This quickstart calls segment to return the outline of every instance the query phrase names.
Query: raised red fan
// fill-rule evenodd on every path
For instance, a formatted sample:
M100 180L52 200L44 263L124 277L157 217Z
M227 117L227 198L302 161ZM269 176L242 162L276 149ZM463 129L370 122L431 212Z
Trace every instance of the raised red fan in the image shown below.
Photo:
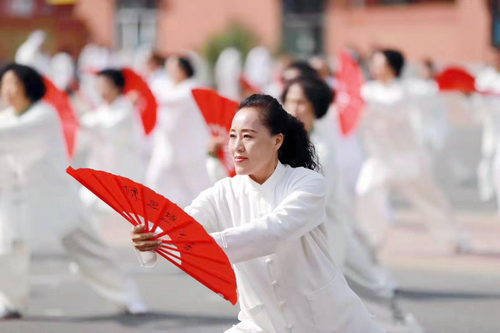
M238 103L236 102L218 95L216 91L209 89L193 89L192 92L194 98L210 130L212 136L224 138L225 143L229 141L229 133L234 115L238 108ZM227 145L224 145L222 149L219 152L218 157L221 161L230 177L235 176L235 168L233 159L228 150Z
M336 91L335 103L337 108L342 135L347 136L355 130L361 118L364 107L364 102L361 96L361 88L365 81L363 73L360 67L356 61L348 51L344 50L339 54L339 63L340 69L337 75L338 84L338 88Z
M145 232L156 232L163 242L163 246L155 251L160 255L216 293L221 295L234 305L237 301L236 284L235 274L227 257L215 241L200 224L175 204L152 190L142 185L125 178L101 171L89 169L74 169L70 167L66 171L84 186L106 203L133 225L145 224Z
M139 94L138 107L146 136L151 133L155 126L157 118L157 102L155 97L146 82L142 78L142 77L129 68L122 68L122 72L125 79L125 83L124 94L134 91Z
M436 81L439 85L439 89L443 91L458 91L466 93L470 93L475 91L475 78L469 73L464 69L457 67L449 67L443 71L436 77Z

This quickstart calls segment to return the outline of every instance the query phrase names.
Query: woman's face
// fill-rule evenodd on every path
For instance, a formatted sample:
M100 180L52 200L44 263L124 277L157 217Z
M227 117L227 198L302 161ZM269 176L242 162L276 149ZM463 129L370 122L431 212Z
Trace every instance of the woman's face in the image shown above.
M112 104L115 100L117 98L120 96L120 90L116 87L114 83L110 78L103 76L98 76L97 81L97 89L102 99L108 104Z
M304 92L302 88L299 84L295 83L289 87L288 93L284 102L284 107L286 111L300 120L304 124L306 131L310 132L313 128L314 122L316 118L313 104L309 101Z
M268 169L270 165L277 161L278 150L280 148L284 138L282 134L272 136L269 129L262 124L259 118L259 111L254 108L243 108L236 113L233 119L232 126L230 131L229 150L234 159L236 173L239 175L256 175Z
M384 54L380 52L376 52L372 57L370 64L370 71L375 80L381 80L383 81L394 77L394 74L391 67L390 67L386 58Z
M28 100L25 90L24 86L13 70L8 70L4 75L1 82L1 95L3 100L7 105L12 106L18 105L24 103Z
M173 82L177 84L187 79L187 77L184 71L181 67L179 63L179 59L177 57L171 56L173 57L169 57L166 61L166 70L168 73Z

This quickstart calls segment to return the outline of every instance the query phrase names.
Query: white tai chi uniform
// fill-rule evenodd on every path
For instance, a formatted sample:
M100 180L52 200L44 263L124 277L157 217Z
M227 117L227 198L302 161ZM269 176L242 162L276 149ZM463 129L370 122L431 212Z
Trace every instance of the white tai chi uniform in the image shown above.
M294 332L301 333L317 332L354 333L382 332L361 301L348 286L329 253L329 247L325 224L325 201L326 191L325 180L319 173L303 168L295 168L279 163L274 172L261 186L248 176L237 176L224 179L197 197L185 211L203 225L226 253L235 270L241 310L238 317L241 323L225 332L230 333L242 332L247 333L267 332L286 333ZM147 265L153 264L157 257L154 252L140 253L139 258Z
M157 125L154 133L152 157L146 173L146 185L180 206L185 207L204 190L212 185L206 168L207 146L209 135L208 127L192 96L191 90L197 86L195 81L188 79L173 87L158 97L159 111Z
M123 176L131 179L137 182L142 182L144 173L145 167L141 158L141 143L144 135L144 131L141 127L140 119L131 102L123 96L119 96L111 105L103 104L94 111L88 112L81 117L81 122L82 130L89 136L90 148L87 167L104 171Z
M21 311L25 309L29 290L28 271L29 255L28 248L33 250L42 245L60 239L68 255L78 264L80 273L85 281L100 295L121 306L125 306L139 300L134 285L120 270L107 247L100 240L92 228L79 198L75 181L65 173L65 169L69 164L59 118L55 110L50 106L42 102L36 102L23 115L17 116L12 108L3 111L0 120L0 244L0 311L7 309Z
M412 120L412 113L418 112L414 103L404 87L397 79L385 85L375 81L367 83L362 89L362 95L367 103L363 123L363 133L367 157L361 171L357 186L359 222L365 228L374 246L380 246L384 239L388 223L387 209L388 191L393 189L397 190L418 209L423 213L426 224L435 238L445 246L457 246L458 235L453 224L454 220L452 210L446 198L436 185L431 173L424 151L419 142L417 133Z

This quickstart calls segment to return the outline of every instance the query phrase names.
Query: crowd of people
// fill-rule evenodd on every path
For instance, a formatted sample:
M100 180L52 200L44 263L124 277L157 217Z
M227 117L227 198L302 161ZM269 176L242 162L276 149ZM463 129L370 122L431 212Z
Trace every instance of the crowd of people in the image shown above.
M206 228L226 253L236 272L240 305L240 323L226 332L383 332L424 332L415 317L401 308L397 300L398 282L376 259L394 214L389 195L395 190L420 212L429 232L447 256L470 252L469 237L455 225L453 208L433 177L432 166L445 142L450 125L447 119L449 94L458 94L483 124L483 158L478 168L481 193L486 200L500 191L500 158L498 154L497 101L500 97L500 58L476 76L476 93L441 92L435 80L436 67L429 59L422 63L422 75L403 77L406 62L402 51L379 48L370 57L366 83L359 89L364 102L359 124L349 136L341 133L335 96L339 83L329 62L320 56L301 61L285 55L275 59L265 47L254 48L244 60L240 52L232 47L223 51L216 63L212 83L209 66L196 52L164 56L153 50L138 50L133 57L90 44L83 49L77 64L64 52L48 58L39 50L45 36L37 31L20 47L15 61L0 73L1 102L6 108L0 115L0 318L21 318L29 298L29 256L40 243L59 240L84 279L101 296L114 302L123 311L134 314L147 312L132 279L127 276L99 236L98 226L119 216L89 191L79 187L64 173L67 166L94 168L123 176L146 185L180 206ZM191 89L214 86L220 95L240 103L228 136L213 136L194 100ZM54 108L46 102L44 77L50 78L60 90L68 92L79 119L75 154L69 159L60 120ZM125 92L128 81L121 68L132 68L145 79L157 102L156 127L147 136L138 111L139 97L133 92ZM152 266L157 259L153 251L159 247L154 235L137 226L130 234L142 265ZM234 160L236 175L231 178L217 156L226 146Z

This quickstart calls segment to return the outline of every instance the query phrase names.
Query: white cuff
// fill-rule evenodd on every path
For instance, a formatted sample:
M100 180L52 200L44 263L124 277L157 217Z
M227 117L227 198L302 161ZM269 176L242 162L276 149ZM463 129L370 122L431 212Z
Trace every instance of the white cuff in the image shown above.
M141 252L136 249L135 248L136 255L141 266L146 267L153 267L156 263L157 261L157 257L156 252L152 251L145 252Z

